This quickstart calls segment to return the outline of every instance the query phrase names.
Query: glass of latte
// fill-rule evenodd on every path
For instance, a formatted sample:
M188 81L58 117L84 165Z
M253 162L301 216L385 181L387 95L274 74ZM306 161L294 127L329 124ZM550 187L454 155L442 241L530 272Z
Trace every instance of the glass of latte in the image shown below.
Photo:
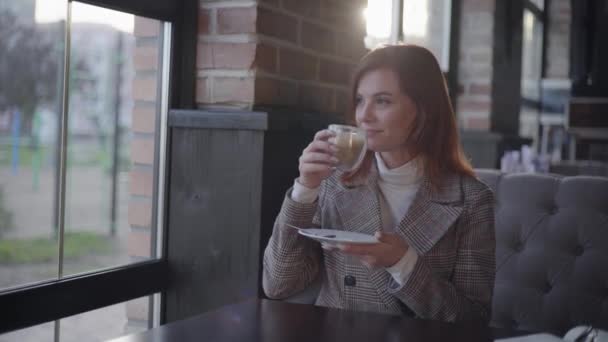
M335 137L331 140L337 149L335 156L339 161L339 164L336 166L339 170L347 172L351 171L357 168L363 160L367 149L367 143L365 133L362 129L352 126L332 124L327 128L331 131L335 133Z

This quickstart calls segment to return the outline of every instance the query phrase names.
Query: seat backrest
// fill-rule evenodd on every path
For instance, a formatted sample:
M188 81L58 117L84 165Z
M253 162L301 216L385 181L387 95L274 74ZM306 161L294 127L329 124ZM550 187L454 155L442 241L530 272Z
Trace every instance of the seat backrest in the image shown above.
M494 170L477 170L478 176L494 190L496 202L495 211L496 249L496 280L494 292L492 324L499 327L512 328L531 331L549 331L561 334L575 325L590 324L604 328L608 328L608 178L587 176L567 177L533 174L503 174Z

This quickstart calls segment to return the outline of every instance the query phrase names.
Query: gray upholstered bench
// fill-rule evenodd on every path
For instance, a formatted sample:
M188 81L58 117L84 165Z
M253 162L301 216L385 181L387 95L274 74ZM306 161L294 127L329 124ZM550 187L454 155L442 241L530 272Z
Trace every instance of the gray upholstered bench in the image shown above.
M586 176L566 177L532 174L513 174L507 175L488 170L478 170L478 175L495 191L496 205L496 234L497 246L496 259L497 269L493 304L492 325L532 331L551 331L562 333L578 324L592 324L604 328L608 327L608 178Z

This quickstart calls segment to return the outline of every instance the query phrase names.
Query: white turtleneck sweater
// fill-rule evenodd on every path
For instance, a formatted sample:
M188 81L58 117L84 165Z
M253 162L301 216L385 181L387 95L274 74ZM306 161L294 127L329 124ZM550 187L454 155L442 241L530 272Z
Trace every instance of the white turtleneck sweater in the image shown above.
M377 163L379 173L378 184L381 194L380 199L380 204L382 219L382 230L386 232L394 232L396 227L406 214L419 188L422 181L422 177L421 166L418 158L414 159L403 165L389 170L378 152L375 156ZM391 266L386 269L392 276L395 281L401 285L405 284L418 259L418 255L411 247L407 251L404 255L396 264ZM296 179L291 196L293 200L302 203L311 203L315 201L318 196L319 188L311 189L301 185Z

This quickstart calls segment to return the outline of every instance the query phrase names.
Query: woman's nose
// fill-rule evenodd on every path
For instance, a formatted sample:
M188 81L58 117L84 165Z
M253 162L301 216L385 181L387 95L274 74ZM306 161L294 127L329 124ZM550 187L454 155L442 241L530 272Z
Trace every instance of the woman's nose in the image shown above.
M367 104L361 104L358 111L357 112L358 121L363 122L368 122L373 118L372 111L369 105Z

